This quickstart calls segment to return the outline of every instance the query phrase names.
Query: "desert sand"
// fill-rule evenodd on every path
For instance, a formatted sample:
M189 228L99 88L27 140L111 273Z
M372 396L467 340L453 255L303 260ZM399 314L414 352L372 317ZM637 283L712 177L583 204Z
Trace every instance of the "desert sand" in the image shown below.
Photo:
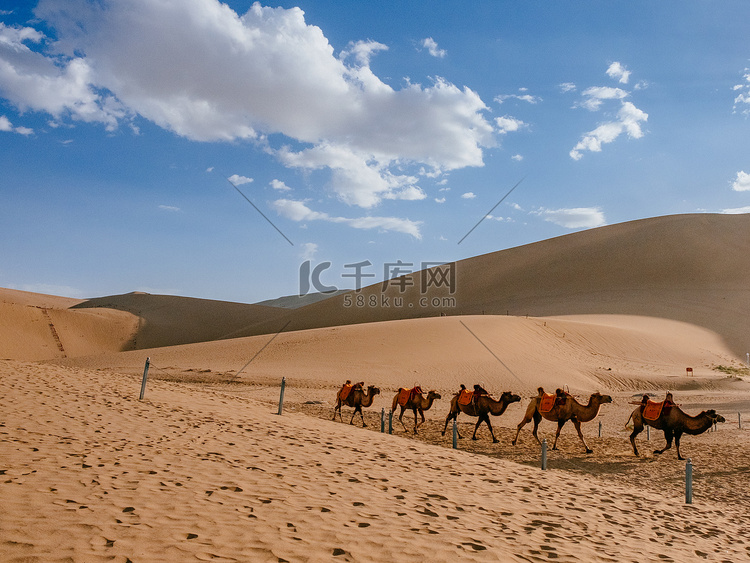
M360 320L352 309L342 310L342 294L295 310L143 294L80 300L0 289L0 499L0 561L415 561L750 561L746 522L750 514L750 372L744 367L743 336L747 334L749 256L723 252L731 238L737 248L750 244L750 221L689 216L606 227L458 263L463 278L455 310L395 314L393 307L371 308ZM655 456L664 445L663 432L638 435L639 457L634 456L625 422L644 392L661 399L668 389L689 415L712 407L727 419L714 430L682 439L681 450L693 465L693 504L685 504L685 462L677 459L675 448ZM540 447L527 424L514 447L511 443L527 405L539 385L550 391L564 386L583 403L595 390L613 396L593 421L581 425L592 454L586 454L571 424L565 426L543 472ZM462 383L469 387L480 382L494 397L510 390L523 398L491 421L499 443L493 444L484 425L471 441L475 419L460 414L458 449L452 449L452 427L442 436L450 399ZM415 385L440 393L415 436L411 411L404 414L406 432L395 416L389 435L388 412L399 387ZM342 421L332 421L335 393L347 378L381 389L365 413L365 429L345 406ZM509 288L529 288L518 300L530 314L503 310ZM613 254L626 250L631 277L612 276ZM530 277L516 276L508 288L499 282L524 262ZM538 433L551 444L557 425L542 420ZM144 400L138 400L146 358L150 363ZM688 262L695 274L674 285ZM282 378L285 390L282 414L278 414ZM712 233L714 246L694 233ZM380 284L362 290L369 295L383 290Z

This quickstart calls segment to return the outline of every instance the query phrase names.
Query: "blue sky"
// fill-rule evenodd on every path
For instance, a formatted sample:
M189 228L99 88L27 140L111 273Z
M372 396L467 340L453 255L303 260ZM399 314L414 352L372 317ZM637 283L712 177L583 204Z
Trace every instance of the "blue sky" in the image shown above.
M329 261L319 280L325 286L353 287L353 264L363 263L364 284L382 280L400 260L402 274L428 263L453 261L598 226L665 214L703 212L750 212L750 4L744 1L630 2L298 2L260 3L206 0L44 0L38 3L2 2L0 14L0 286L77 297L144 291L251 303L300 291L300 264L309 259L312 268Z

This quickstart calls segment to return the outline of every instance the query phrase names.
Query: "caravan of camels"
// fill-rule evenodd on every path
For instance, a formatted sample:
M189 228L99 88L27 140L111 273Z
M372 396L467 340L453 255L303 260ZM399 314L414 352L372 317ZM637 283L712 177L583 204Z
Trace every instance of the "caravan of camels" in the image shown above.
M654 454L660 454L671 448L674 439L678 459L683 460L680 450L680 439L683 434L698 435L710 430L715 424L725 422L725 418L712 409L703 411L695 416L688 415L674 403L672 393L668 391L663 402L651 401L648 395L644 395L642 400L631 414L625 426L633 421L633 430L630 439L635 456L640 456L634 439L647 426L664 431L666 446L660 450L654 450ZM558 424L551 450L557 450L557 443L563 426L569 421L573 424L587 455L594 451L587 445L581 430L581 423L591 421L596 418L602 404L612 403L612 397L598 392L591 394L586 404L579 403L573 395L561 388L556 389L555 393L547 393L540 386L531 400L511 442L515 446L522 428L530 422L534 423L532 434L538 443L542 443L537 434L539 423L544 419ZM460 384L460 390L453 395L441 435L444 436L451 420L456 422L459 412L478 419L471 440L477 440L477 431L484 421L487 425L494 444L499 442L493 431L490 416L501 416L510 404L521 401L521 397L509 391L502 392L500 399L495 399L479 384L474 385L473 391ZM407 428L402 419L406 409L414 413L414 435L425 421L424 411L429 410L436 399L442 396L432 389L425 396L420 385L410 388L401 387L393 399L391 409L392 414L400 407L399 421L407 433ZM352 424L357 413L361 415L362 425L366 427L362 409L371 406L380 389L372 385L364 390L364 382L352 383L348 379L337 393L333 421L337 412L341 420L341 407L345 405L354 409L350 422ZM457 438L462 437L456 428Z

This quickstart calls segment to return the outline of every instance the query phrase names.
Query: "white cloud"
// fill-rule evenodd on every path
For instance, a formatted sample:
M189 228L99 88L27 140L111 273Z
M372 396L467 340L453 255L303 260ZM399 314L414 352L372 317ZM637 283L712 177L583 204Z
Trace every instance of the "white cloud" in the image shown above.
M550 210L550 209L541 208L534 212L545 220L566 228L572 229L583 228L591 228L605 225L606 221L603 212L598 208L574 208Z
M627 133L630 138L641 138L643 134L640 123L647 121L649 115L636 107L630 102L624 102L619 110L616 121L603 123L593 130L585 134L581 140L569 153L574 160L580 160L583 156L581 151L601 152L603 144L611 143L623 133Z
M301 256L300 256L303 261L312 260L314 259L318 249L318 245L315 243L308 242L300 245L302 250Z
M435 198L434 201L441 204L445 202L446 200L446 198L444 197L440 198Z
M576 91L577 87L574 83L563 83L559 85L559 87L562 93L567 93L572 91Z
M235 174L231 175L228 179L230 182L237 186L253 182L254 180L251 178Z
M291 191L291 188L284 183L284 182L277 179L273 179L270 183L271 187L276 190L281 191Z
M466 199L472 199L476 198L476 195L472 192L467 192L463 194L462 193L461 198Z
M750 191L750 173L746 173L743 171L738 171L735 179L732 185L732 189L736 191Z
M623 84L627 84L628 83L631 72L626 69L621 63L617 62L613 62L606 71L607 75Z
M515 99L520 101L524 101L531 104L535 104L542 101L542 97L535 96L528 94L509 94L507 95L500 95L496 96L494 100L500 104L509 99ZM520 88L519 91L525 92L528 90L525 88Z
M255 139L288 166L306 167L305 158L290 159L291 150L268 147L271 134L281 134L303 146L296 154L323 150L316 167L332 169L330 188L344 202L365 207L376 205L386 196L401 193L407 198L416 195L404 167L421 166L440 172L483 165L483 148L495 146L493 126L484 116L488 108L477 94L467 87L460 88L438 77L426 85L409 83L400 89L394 89L372 73L369 60L388 47L373 41L352 42L338 57L320 28L306 23L303 10L263 7L257 2L242 16L217 0L185 0L178 2L135 0L105 2L41 0L34 14L43 24L55 30L54 42L32 28L1 28L7 43L0 43L0 94L22 110L46 112L58 119L97 121L112 129L138 115L183 137L197 141L225 141ZM49 55L33 52L25 45L30 41L49 42ZM348 153L344 163L336 164L335 151Z
M744 206L746 207L735 208L731 208L722 210L721 213L726 214L741 214L750 213L750 206Z
M6 116L2 115L0 118L0 131L7 132L15 132L27 136L33 134L33 129L28 128L22 126L14 127L10 121Z
M509 132L516 132L528 125L521 120L516 119L506 115L506 116L495 118L495 122L501 134L506 134Z
M430 55L434 57L441 58L446 57L446 51L438 48L437 42L433 38L429 37L422 41L422 46L427 49Z
M605 87L593 87L585 89L582 94L585 98L579 105L591 111L598 111L605 100L618 100L627 97L629 93L619 88Z
M745 82L735 85L732 90L740 93L734 98L733 112L739 112L746 116L750 115L750 68L745 68L743 78Z
M393 217L378 217L368 216L355 218L335 217L323 212L318 212L311 209L302 201L279 199L271 204L278 214L296 222L321 220L327 222L345 224L358 229L371 229L376 228L385 231L391 231L405 233L421 240L422 236L419 229L422 222Z
M159 209L171 212L178 212L182 210L178 207L165 205L159 205L158 207Z
M524 157L523 156L519 154L516 154L512 156L511 159L518 162L522 161Z

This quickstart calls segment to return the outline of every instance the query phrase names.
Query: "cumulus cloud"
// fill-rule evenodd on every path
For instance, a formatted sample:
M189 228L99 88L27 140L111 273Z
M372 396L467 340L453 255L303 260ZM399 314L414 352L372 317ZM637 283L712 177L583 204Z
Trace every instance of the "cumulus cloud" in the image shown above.
M500 104L504 103L507 99L514 99L532 104L538 103L542 101L542 97L534 96L528 93L526 88L522 88L518 90L522 93L518 94L511 94L499 95L495 97L495 101Z
M462 193L461 198L466 199L472 199L476 198L476 195L472 192L467 192L463 194Z
M315 243L308 242L300 245L302 251L300 256L303 261L313 260L316 254L319 246Z
M584 228L592 228L605 225L606 221L603 212L598 208L565 208L552 210L550 209L541 208L534 212L545 220L560 226L571 229Z
M726 214L741 214L750 213L750 206L743 206L745 207L735 208L731 208L722 210L721 213Z
M440 198L436 198L433 200L437 203L441 203L441 204L445 202L446 200L446 198L444 197Z
M14 127L11 122L6 116L2 115L0 118L0 131L9 132L13 132L27 136L33 134L33 129L28 128L22 126Z
M242 16L217 0L184 0L180 2L155 2L148 0L41 0L34 15L55 33L55 41L32 28L0 27L0 95L23 111L49 112L57 120L68 119L102 123L109 131L139 116L193 141L253 140L290 167L331 169L330 189L344 202L370 208L386 197L416 198L418 191L412 176L401 172L411 165L435 174L466 167L483 166L483 149L495 145L493 125L484 116L488 108L473 90L455 86L438 76L426 85L409 83L395 90L371 72L369 61L388 47L373 41L354 41L337 56L321 29L306 23L302 9L268 8L255 3ZM272 147L270 139L294 139L296 148Z
M622 99L628 96L627 92L619 88L605 87L593 87L585 89L582 94L585 98L580 102L580 106L592 111L598 111L605 100L615 100Z
M522 121L506 115L506 116L495 118L495 122L501 134L506 134L509 132L516 132L528 125Z
M276 190L279 191L291 191L291 188L284 183L284 182L277 179L273 179L270 183L271 187Z
M253 182L254 180L251 178L240 175L234 174L227 179L237 186Z
M736 191L750 191L750 173L746 173L743 171L739 171L732 185L732 189Z
M575 106L585 108L592 112L599 111L605 103L612 102L620 103L614 120L602 122L594 129L584 134L581 139L569 153L570 157L579 161L583 156L583 151L598 152L602 151L602 145L611 143L625 132L630 138L637 139L644 135L642 125L648 118L648 114L638 108L630 101L624 101L631 93L619 88L605 87L590 87L582 92L582 100ZM608 69L607 74L618 76L617 67L613 70L612 64Z
M408 234L418 239L422 238L419 227L422 223L418 221L412 221L407 219L392 217L378 217L370 216L351 218L332 216L324 212L318 212L311 209L303 201L280 199L272 202L272 206L279 215L296 222L309 221L322 221L345 224L351 227L359 229L379 229L385 231L392 231Z
M626 69L621 63L617 62L613 62L606 71L607 75L623 84L627 84L628 83L631 72Z
M563 83L559 85L559 87L562 93L573 92L571 91L576 91L577 87L574 83Z
M523 156L519 154L516 154L512 156L511 159L518 162L522 161L524 157Z
M735 113L739 112L746 116L750 115L750 68L744 68L743 82L734 86L733 89L737 94L734 100L733 111Z
M427 49L430 55L434 57L441 58L445 57L447 53L444 49L439 49L436 41L433 38L429 37L422 41L422 46Z

